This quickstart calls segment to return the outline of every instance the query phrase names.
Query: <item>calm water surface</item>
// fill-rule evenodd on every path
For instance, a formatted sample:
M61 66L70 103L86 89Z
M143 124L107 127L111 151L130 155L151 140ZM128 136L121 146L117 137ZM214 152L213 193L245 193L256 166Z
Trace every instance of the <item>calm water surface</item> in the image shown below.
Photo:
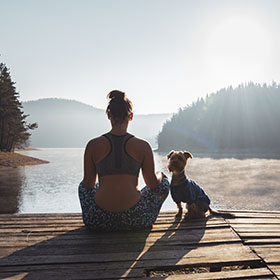
M80 182L83 176L83 155L84 149L39 149L41 150L25 151L21 153L31 156L50 161L49 164L22 167L18 168L0 168L0 212L38 213L53 212L81 212L77 191ZM199 183L209 195L211 199L212 206L221 209L235 209L280 210L280 161L272 159L256 159L252 158L243 160L231 158L227 159L198 158L191 159L187 166L187 175ZM166 168L167 163L165 155L155 154L155 159L156 169L165 172L170 178L170 175ZM175 210L176 206L169 195L162 208L163 211L168 210ZM140 189L145 185L141 175L139 182Z

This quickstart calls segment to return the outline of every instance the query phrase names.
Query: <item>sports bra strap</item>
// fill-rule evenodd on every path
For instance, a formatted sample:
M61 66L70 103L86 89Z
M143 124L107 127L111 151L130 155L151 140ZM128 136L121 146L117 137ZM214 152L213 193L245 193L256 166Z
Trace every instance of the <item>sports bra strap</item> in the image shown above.
M111 147L109 154L103 159L98 163L96 164L96 168L99 178L106 175L123 174L128 174L133 175L138 177L141 167L141 163L136 160L130 156L127 152L125 148L128 140L135 136L128 133L124 135L114 135L110 133L105 133L107 134L102 135L109 140Z

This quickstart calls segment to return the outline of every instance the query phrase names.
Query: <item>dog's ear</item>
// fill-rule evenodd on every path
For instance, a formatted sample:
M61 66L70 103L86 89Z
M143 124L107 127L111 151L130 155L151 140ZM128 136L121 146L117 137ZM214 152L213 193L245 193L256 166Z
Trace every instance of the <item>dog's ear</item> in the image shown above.
M167 156L167 159L169 159L175 151L173 150L171 150Z
M191 158L193 158L192 154L190 152L186 151L184 151L184 155L186 159Z

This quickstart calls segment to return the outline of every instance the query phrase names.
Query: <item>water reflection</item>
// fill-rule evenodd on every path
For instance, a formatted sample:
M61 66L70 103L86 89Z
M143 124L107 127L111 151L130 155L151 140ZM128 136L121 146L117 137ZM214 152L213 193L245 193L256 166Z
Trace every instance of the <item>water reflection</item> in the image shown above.
M50 162L49 164L44 164L24 167L26 178L26 183L22 189L19 208L19 212L26 213L35 213L39 212L44 213L58 212L62 213L71 212L80 212L80 206L77 194L79 184L82 178L83 164L83 149L41 149L43 150L29 151L24 153L27 155L46 160Z
M18 168L0 168L0 213L62 213L81 212L77 191L81 179L83 175L83 153L84 149L43 149L36 151L26 151L25 154L49 161L49 164L29 166ZM188 162L187 169L187 175L196 181L203 187L210 197L214 208L225 209L276 210L280 211L280 194L279 190L280 174L280 161L275 159L263 159L251 158L242 160L234 158L226 158L216 159L204 157L199 157L195 154L193 159ZM155 162L156 170L162 171L167 174L170 179L170 174L167 169L167 160L165 154L155 153ZM170 195L163 205L162 211L172 210L176 210L176 205L172 200ZM145 185L141 175L138 186L141 188Z
M26 177L25 177L23 169L21 168L5 167L1 167L0 172L0 213L14 213L18 212L19 208L19 203L22 186L24 185Z

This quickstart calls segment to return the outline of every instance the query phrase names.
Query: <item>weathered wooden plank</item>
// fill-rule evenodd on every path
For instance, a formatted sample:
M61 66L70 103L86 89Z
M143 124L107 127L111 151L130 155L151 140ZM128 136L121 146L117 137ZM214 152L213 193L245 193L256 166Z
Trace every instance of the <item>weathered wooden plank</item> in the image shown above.
M272 219L269 218L265 219L259 219L251 218L247 219L247 218L245 219L231 219L227 221L230 225L240 227L250 227L256 225L261 226L278 225L279 227L280 222L280 218L276 218Z
M99 263L80 263L79 271L85 269L96 273L96 275L99 275L99 279L103 278L101 276L104 271L114 273L117 269L123 273L128 272L142 272L137 276L144 276L144 271L158 269L173 270L177 268L197 266L201 267L224 266L231 266L244 264L247 265L257 265L258 263L254 260L250 259L241 261L230 259L223 261L217 258L213 260L202 258L200 263L197 259L192 262L185 258L182 258L178 261L173 259L155 260L148 260L126 261L118 262L118 261L110 263L106 262ZM62 263L55 267L51 263L43 265L42 264L36 265L24 265L10 266L8 267L2 266L0 271L19 272L33 271L40 270L42 273L42 270L53 270L57 271L60 270L60 266L65 267L68 271L72 269L79 269L75 267L77 263ZM120 278L120 274L118 277L114 278Z
M108 253L133 252L152 251L171 251L181 249L187 252L195 248L208 245L211 246L224 244L225 242L220 243L216 242L214 243L200 243L193 245L194 244L185 245L187 244L179 245L175 244L175 245L163 243L158 244L158 243L152 245L148 244L140 244L142 243L132 244L128 243L116 244L113 246L109 246L99 245L95 244L94 246L89 245L85 246L71 246L71 244L64 246L38 246L34 245L29 247L23 246L25 247L9 246L8 247L2 246L0 248L0 258L3 258L13 254L14 253L27 256L46 255L70 255ZM227 242L228 245L235 244Z
M97 232L91 231L84 227L80 228L72 228L67 230L67 228L51 227L53 228L35 228L13 229L6 229L0 232L0 239L4 239L8 236L13 236L18 237L32 234L34 236L42 236L46 235L53 236L58 236L65 235L74 236L76 235L81 236L85 235L89 236L92 235L94 239ZM165 227L157 228L153 228L149 231L152 233L157 233L159 234L163 232L167 234L172 234L172 232L189 234L188 233L194 230L203 231L217 230L230 229L230 226L211 226L203 228L199 227L198 228L192 227L184 228L186 227L181 227L175 230L172 228L163 228ZM123 231L124 235L130 231ZM136 230L132 232L137 232Z
M178 242L135 242L131 243L127 242L114 243L104 246L104 244L96 242L91 243L90 241L84 244L79 243L74 245L69 238L68 242L65 242L64 245L56 239L57 242L53 243L52 240L45 242L46 241L37 242L39 243L34 242L34 245L28 244L27 242L21 241L13 244L13 242L2 246L0 246L0 257L4 257L9 255L17 251L22 250L21 255L46 255L57 254L61 255L70 254L82 254L103 253L126 252L133 252L145 250L149 248L150 251L163 250L177 250L180 248L187 250L187 251L199 246L212 246L225 243L228 244L240 244L242 240L236 239L226 240L222 238L220 239L214 239L214 242L209 241L191 242L191 243L176 241ZM22 244L24 246L18 246Z
M152 251L142 252L143 256L141 256L141 260L159 260L158 265L162 265L163 260L172 261L176 260L185 264L206 262L209 263L225 261L223 262L244 261L256 261L260 259L247 247L245 247L240 244L225 244L206 247L193 247L193 249L172 251ZM0 266L13 265L27 265L42 264L65 263L73 263L94 262L99 263L119 261L119 260L126 261L131 261L135 260L135 252L96 254L84 255L67 255L35 256L24 256L22 251L2 259L0 265Z
M30 213L31 214L13 213L15 214L0 214L0 220L5 219L3 220L16 218L23 219L31 218L34 219L43 219L41 218L47 219L52 218L61 219L61 218L65 219L78 218L82 218L82 214L80 213L38 213L34 214ZM176 215L176 211L163 211L165 212L160 212L158 216L159 218L164 217L173 217Z
M252 248L279 248L280 246L280 244L259 244L261 245L255 244L257 245L253 245Z
M27 218L34 217L41 218L60 217L64 217L68 218L73 217L82 217L82 215L79 211L79 213L75 213L71 212L72 213L24 213L4 214L0 214L0 219L5 218L13 218L17 217L20 218ZM174 216L176 215L176 211L172 211L172 210L170 211L164 211L159 213L158 217L167 217Z
M272 214L276 214L280 215L280 211L271 211L267 210L269 211L261 210L247 210L249 209L243 210L237 210L233 209L227 210L220 209L219 211L227 212L237 214L235 213L246 214L268 214L268 215Z
M144 270L158 267L191 266L234 265L238 263L255 264L261 264L258 255L270 265L279 263L280 249L280 212L249 212L235 211L236 219L225 220L221 218L209 217L205 220L181 221L176 220L174 216L176 211L161 213L152 229L144 232L135 232L101 233L91 232L82 225L81 213L67 214L34 214L0 215L0 272L0 279L5 274L10 273L14 278L21 273L28 272L28 278L40 279L42 275L46 278L59 279L67 275L66 279L92 279L109 278L120 279L125 276L135 278L143 277ZM210 272L209 275L195 274L206 278L194 278L196 279L214 279L208 277L216 277L215 279L232 279L235 272ZM235 279L250 279L250 277L266 279L270 278L273 274L262 274L262 268L259 275L246 275L235 276ZM253 253L249 247L243 245L235 232L231 230L230 226L237 232L246 244L258 249L257 254ZM248 271L242 270L237 273L256 273L257 269L247 269ZM98 270L97 277L93 276ZM278 267L273 267L277 271Z
M174 269L175 265L184 266L194 265L199 266L211 266L222 265L222 266L243 264L257 264L256 260L250 259L243 260L227 259L223 262L218 258L210 260L204 257L205 258L201 258L201 261L195 260L191 261L185 258L182 258L178 261L173 259L159 260L142 260L141 258L136 262L132 261L125 261L119 262L117 261L113 262L91 263L82 262L80 263L83 268L85 265L89 265L90 269L95 271L102 270L100 271L107 270L112 270L116 268L121 268L128 269L132 264L136 263L133 269L141 267L147 269L153 269L153 267L160 267L164 266L164 268L171 267L170 269ZM18 266L1 267L1 271L21 271L26 270L26 266L22 265ZM29 265L30 270L38 269L39 271L45 265L34 265ZM73 267L78 263L72 263L73 259L69 264L65 263L62 263L61 266L68 267L68 266ZM55 269L58 267L53 267L52 263L46 265L45 264L46 269ZM134 259L137 257L135 255Z
M73 221L78 222L82 222L82 216L74 216L61 214L61 215L57 214L56 216L43 216L43 217L39 214L30 214L26 218L24 214L15 216L5 216L5 214L0 214L0 223L9 222L24 222L26 221L31 223L36 222L41 222L45 221L52 222L56 222L54 221L60 222L64 221L69 222ZM224 219L220 217L211 216L203 219L200 219L188 220L183 217L179 219L174 215L168 216L163 216L159 215L157 218L156 222L168 222L181 223L183 222L195 224L199 224L207 222L214 222L223 220L224 222Z
M234 214L235 218L246 218L263 219L267 218L274 219L279 219L280 215L280 213L278 212L267 212L262 213L246 212L240 213L242 212L237 212L231 211L230 213ZM228 221L235 220L233 219L228 219Z
M39 242L35 241L21 242L16 242L15 244L9 243L0 246L0 248L6 247L13 248L32 246L40 247L43 250L44 247L49 246L47 247L53 246L51 247L60 246L89 246L94 248L96 246L109 246L110 248L116 245L121 245L122 243L111 244L110 241L106 242L102 242L98 243L98 242L87 244L90 243L82 240L79 242L64 242L59 240L56 242ZM161 244L167 246L171 245L176 246L196 244L200 243L200 245L212 245L224 243L232 244L235 243L240 243L240 240L238 238L234 239L231 238L227 239L222 237L215 239L203 239L199 241L195 239L191 239L185 238L186 239L163 240L158 241L157 240L157 244ZM154 245L156 241L149 241L143 242L138 242L133 245L133 242L129 242L132 247L140 243L141 244L145 243L146 244L152 246Z
M60 231L56 230L50 231L49 228L33 229L31 228L19 230L16 231L12 229L9 231L4 232L0 232L0 240L4 240L8 238L22 237L31 236L39 236L37 237L46 236L52 237L59 236L69 236L69 238L81 238L85 237L92 238L98 238L103 237L108 235L107 233L106 232L98 235L98 232L90 231L85 227L81 227L83 228L78 228L73 230L67 231L64 230ZM176 235L184 234L187 235L191 232L195 230L206 232L217 230L222 231L225 229L230 229L230 226L211 226L203 228L199 227L198 228L192 227L184 228L186 227L180 227L179 229L167 228L168 229L160 228L154 228L148 231L152 234L156 234L161 235L163 232L170 235L176 231ZM120 231L118 235L125 236L129 236L130 232L134 236L139 236L144 235L139 231ZM112 237L116 237L119 232L112 232L108 236ZM142 231L145 232L145 230Z
M140 252L143 250L147 250L147 248L151 248L150 251L168 251L168 250L172 251L176 248L170 249L170 246L178 246L177 244L173 245L174 244L166 246L164 245L156 245L156 247L152 247L139 245L135 245L131 246L125 245L126 246L117 245L113 247L105 247L102 251L102 246L89 246L91 247L81 246L80 248L76 246L72 248L68 248L67 246L61 246L55 249L54 247L36 247L36 245L26 251L24 247L1 247L0 257L2 258L13 255L22 255L29 256L46 255L46 256L55 254L64 255L83 255L104 253L108 254L121 253ZM215 243L215 245L211 244L213 248L214 247L224 243ZM183 244L179 246L192 246L190 245L185 245Z
M63 266L65 267L50 265L52 266L41 266L30 268L32 267L15 267L19 270L14 269L14 271L10 269L9 275L14 275L21 274L25 269L25 275L28 275L28 278L37 276L41 279L37 273L42 273L42 275L54 276L55 277L65 275L71 277L66 279L88 279L98 279L108 277L114 279L120 279L124 277L132 279L136 277L141 277L141 279L151 279L144 277L145 269L141 268L123 269L118 269L116 266L112 269L104 271L98 271L93 267L89 265L85 265ZM153 277L152 279L195 279L217 279L240 279L244 278L249 279L252 277L259 277L263 279L277 279L273 278L273 274L266 268L258 268L256 269L249 269L229 271L213 272L205 273L177 274L168 276L160 277ZM0 276L4 274L8 275L8 271L7 273L4 269L0 275ZM57 273L52 273L53 270ZM90 277L89 274L91 274L91 278Z
M266 276L262 276L262 275L258 277L259 276L240 276L234 277L234 273L232 276L223 275L219 275L219 273L212 273L208 275L197 274L193 274L185 276L181 275L174 275L166 277L154 277L151 279L156 280L164 280L162 279L171 280L176 280L174 279L183 280L194 280L192 279L199 280L213 280L226 279L230 279L237 280L242 279L247 280L245 279L260 280L268 280L273 279L277 280L277 278L273 276L268 275ZM152 278L140 278L143 280L149 280ZM129 278L132 280L139 280L139 278Z
M279 237L280 235L280 227L272 225L267 225L269 226L264 227L266 226L244 227L239 227L231 226L236 232L241 233L260 233L273 232L278 233Z
M2 229L9 228L13 229L14 228L20 228L41 227L53 227L58 226L63 227L61 226L76 227L82 227L85 225L81 222L77 222L61 220L61 221L57 220L47 221L49 220L34 221L30 221L22 220L20 221L9 221L1 222L0 225L0 230ZM194 227L196 228L201 227L216 226L225 225L229 225L223 220L209 220L205 222L195 223L194 221L193 223L189 222L181 222L181 223L164 220L164 221L155 223L154 226L159 227L169 227L174 226L172 227L180 226L178 225L183 226L187 228L190 227Z
M45 232L50 234L54 232L57 234L65 232L69 232L69 234L76 234L85 233L95 235L96 231L89 230L87 227L83 226L82 227L66 226L61 225L56 225L32 226L11 227L7 227L0 229L0 238L8 234L15 235L19 235L22 233L27 233L31 232L39 234L40 232L44 233ZM224 224L217 225L209 225L201 226L181 225L176 228L172 226L166 225L160 225L162 226L154 225L151 229L147 229L151 232L160 232L175 231L177 232L193 230L208 230L215 229L232 228L228 225ZM132 232L136 232L140 230L135 230ZM130 232L128 231L119 231L122 232Z
M38 233L43 232L47 232L52 233L54 232L59 233L72 232L74 235L76 230L86 230L90 232L94 233L94 231L89 231L86 227L64 226L56 225L58 226L31 227L9 228L4 228L0 229L0 236L1 236L8 234L22 233L36 232ZM183 224L176 228L172 226L168 225L162 225L160 226L154 225L151 231L174 231L174 230L178 231L192 229L224 228L230 228L229 226L225 224L217 225L200 226L196 226L186 225Z
M73 221L69 220L69 221L62 219L61 221L57 220L47 220L29 221L25 220L17 221L8 221L0 222L0 229L3 228L10 228L31 227L38 227L61 226L77 227L81 227L85 226L83 222L81 221ZM171 226L175 227L177 225L182 225L186 227L199 227L219 225L228 225L228 223L224 220L209 220L205 222L201 223L198 223L186 221L179 222L171 220L164 220L160 221L156 221L153 225L158 227L165 226Z
M69 218L74 217L78 218L77 217L81 218L83 214L79 213L40 213L32 214L34 213L26 214L19 213L15 213L13 214L0 214L0 219L4 219L19 218L32 218L36 217L37 218L41 218L62 217Z
M12 273L4 273L0 272L0 279L7 280L17 280L26 279L27 276L28 278L28 273L26 272L14 274ZM40 279L39 277L38 279Z
M244 240L244 244L249 246L253 245L268 244L280 244L280 239L278 238L273 239L275 238L271 239L252 239Z
M265 255L259 254L267 264L279 264L280 262L280 256L278 252L277 254Z
M12 273L0 273L0 279L12 280L27 279L31 280L46 279L58 280L65 279L70 280L75 279L79 280L94 279L123 279L123 277L127 278L137 278L142 277L144 272L143 269L135 269L126 277L125 276L126 271L120 269L105 271L101 273L96 274L95 272L91 271L74 271L70 270L54 271L35 271L16 274Z
M238 232L239 236L243 239L245 240L252 239L279 239L279 232L242 232Z
M62 221L56 220L35 220L31 221L23 220L18 220L16 221L1 221L0 224L0 229L3 228L8 228L27 227L31 227L46 226L51 225L53 226L58 225L62 226L64 225L73 226L77 226L81 227L84 226L83 222L79 220L68 220L70 221L64 220L60 220Z
M268 264L268 268L279 278L280 278L280 264Z
M0 242L16 240L23 240L27 239L32 240L47 240L53 238L69 239L86 239L90 240L97 239L109 239L111 238L117 240L117 238L123 239L128 238L128 239L132 238L150 237L173 236L193 236L194 234L205 235L205 237L217 234L220 236L225 232L225 236L230 234L230 228L220 227L222 228L203 229L181 230L152 231L146 234L141 234L135 233L135 235L128 235L124 234L123 236L112 235L112 237L107 236L97 235L93 232L82 231L78 229L73 231L41 231L25 230L20 232L12 233L0 234ZM231 234L236 237L238 235L234 232ZM225 229L229 229L228 233Z
M269 264L274 263L274 264L278 263L280 267L280 247L268 247L254 246L251 248L253 248L257 255L258 255L263 259L264 259L267 264Z
M259 256L267 261L267 263L278 262L280 266L280 248L258 248L252 247ZM272 257L275 260L273 261L272 262Z
M270 271L266 268L258 268L256 269L245 269L241 270L225 271L218 272L200 273L182 274L178 274L167 276L158 277L154 277L151 279L158 280L164 280L162 279L171 280L182 279L187 280L191 280L195 279L197 280L226 279L251 279L249 278L258 279L255 277L260 277L260 279L276 279ZM152 278L141 278L147 280Z
M10 224L15 223L31 223L29 224L36 223L60 223L64 222L69 223L75 222L79 223L83 223L83 221L81 217L72 217L71 215L67 216L60 216L42 217L38 214L33 214L32 216L24 217L19 216L11 217L0 217L0 224L4 224L6 223ZM204 219L198 219L189 221L184 219L185 218L180 219L177 219L174 214L174 216L166 216L168 217L160 216L158 217L155 223L183 223L198 224L213 223L221 221L225 222L223 218L217 217L211 217Z
M63 231L64 232L71 231L81 228L79 227L75 227L67 226L65 227L61 226L58 226L54 227L44 227L32 228L32 230L29 228L25 229L25 228L5 229L1 229L1 233L3 234L7 234L11 232L47 232L59 232Z
M1 273L0 275L1 279L10 280L32 279L36 280L39 279L61 279L65 278L65 274L64 272L60 273L39 273L38 272L34 273L33 272L31 273L23 273L15 276L11 276L11 274L7 273ZM252 277L254 278L239 277L241 278L223 278L225 277L218 278L218 276L214 278L205 278L205 276L200 275L196 278L194 278L198 280L219 279L250 279L259 280L274 279L278 279L276 278L272 278L269 276L260 276L260 278ZM66 274L68 279L102 279L99 277L95 278L95 276L92 276L91 273L83 273L82 275L77 273L71 275L68 271ZM188 278L186 278L182 276L178 277L174 277L168 276L170 277L163 277L159 278L157 277L153 277L154 280L163 279L168 279L166 280L175 279L195 279L193 278L186 277ZM108 279L135 279L139 280L140 279L139 277L135 278L134 277L130 278L125 277L117 278L113 276L117 274L112 274L112 277L107 278L108 274L107 275L103 275ZM140 278L142 279L152 279L150 278Z
M244 214L250 213L248 214L253 213L270 214L280 214L280 211L276 211L264 210L252 210L248 209L244 210L238 210L234 209L226 210L220 209L219 211L234 213L234 214L237 213L246 213Z
M276 247L276 246L269 247L261 245L257 246L253 246L254 250L257 252L261 252L268 253L268 254L273 252L277 252L280 253L280 246Z
M217 230L221 231L230 229L230 227L222 225L220 226L198 227L187 227L181 226L177 228L169 227L170 228L158 227L146 230L138 231L140 230L134 231L128 231L110 232L108 233L104 232L102 233L88 230L86 227L79 228L75 228L59 227L47 228L43 227L39 228L25 228L9 229L11 230L6 229L2 229L1 232L0 237L5 237L5 233L9 233L28 234L32 233L33 234L49 234L53 235L55 233L56 235L64 232L70 235L80 235L86 234L89 236L96 236L100 239L100 236L115 236L119 234L121 236L129 236L130 234L134 236L140 234L142 235L143 232L147 232L154 233L160 235L163 233L177 232L179 234L184 232L189 233L195 231L201 231L199 232L209 231L209 232Z
M97 251L101 252L105 251L108 252L122 249L127 251L135 251L146 246L154 247L159 246L165 247L169 246L181 246L195 244L201 246L220 244L226 243L228 244L241 243L241 239L228 229L227 230L219 231L215 230L214 232L210 231L202 232L195 230L196 231L174 233L167 236L165 232L160 235L152 233L148 234L139 234L130 232L129 235L124 235L121 239L119 233L116 238L111 234L103 235L97 234L97 238L93 239L91 235L79 238L78 234L73 240L71 236L63 235L42 241L36 236L34 240L31 234L21 238L16 237L4 240L0 240L0 258L5 256L21 249L24 253L24 247L29 247L29 250L25 250L29 254L32 249L32 255L43 254L84 254L88 252L93 253ZM127 248L129 243L130 249L128 250ZM39 237L44 239L44 236Z
M107 252L108 253L121 252L125 249L126 252L132 252L137 251L144 248L144 244L138 243L134 244L128 243L130 245L117 244L113 245L104 246L104 244L91 244L73 245L70 243L67 245L53 245L49 246L48 244L44 245L38 244L34 244L29 247L11 246L0 246L0 257L4 257L20 250L25 253L20 254L26 254L34 256L44 254L49 254L47 255L56 254L60 254L64 255L71 254L83 254ZM162 242L154 244L152 243L146 243L145 248L149 248L154 247L169 249L172 245L174 247L195 245L197 243L193 243L190 241L186 242L176 241L171 242L167 243ZM230 242L223 240L215 240L214 242L210 242L204 241L199 243L199 246L213 246L227 243L228 245L239 244L241 241L230 241ZM28 250L25 250L25 248L31 248L32 251ZM156 248L152 249L156 251Z
M157 237L168 236L169 238L174 235L177 236L190 236L199 234L209 236L213 235L230 234L233 236L238 236L231 229L230 227L215 227L211 228L190 228L183 230L178 230L170 229L170 231L156 231L150 230L136 231L102 232L92 232L84 228L79 228L73 231L67 231L63 234L54 232L46 231L39 231L35 228L34 230L30 229L21 231L15 236L11 235L0 235L0 241L8 240L15 240L13 239L21 240L21 236L30 238L33 237L37 239L42 237L47 236L51 237L58 236L62 239L81 239L81 237L87 239L121 239L147 237Z

